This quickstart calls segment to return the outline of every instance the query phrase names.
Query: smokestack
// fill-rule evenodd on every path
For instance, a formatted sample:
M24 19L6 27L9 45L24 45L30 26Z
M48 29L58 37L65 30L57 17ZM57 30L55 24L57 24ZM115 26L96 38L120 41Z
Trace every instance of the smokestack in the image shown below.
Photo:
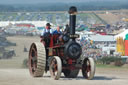
M73 6L69 8L70 20L70 35L75 35L75 32L76 20L77 8L74 6ZM75 38L74 37L74 39L75 39Z

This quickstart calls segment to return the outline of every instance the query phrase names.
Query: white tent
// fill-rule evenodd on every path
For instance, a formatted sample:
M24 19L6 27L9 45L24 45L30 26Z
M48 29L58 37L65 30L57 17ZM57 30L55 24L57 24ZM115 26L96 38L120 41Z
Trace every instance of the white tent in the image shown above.
M116 39L119 37L123 37L124 40L127 33L128 35L128 29L123 32L119 34L114 36L115 40Z
M46 25L47 21L0 21L0 27L8 26L11 22L11 24L22 23L29 23L33 24L37 27L44 27ZM50 24L51 24L51 23L50 22ZM52 25L53 25L53 24L52 23Z

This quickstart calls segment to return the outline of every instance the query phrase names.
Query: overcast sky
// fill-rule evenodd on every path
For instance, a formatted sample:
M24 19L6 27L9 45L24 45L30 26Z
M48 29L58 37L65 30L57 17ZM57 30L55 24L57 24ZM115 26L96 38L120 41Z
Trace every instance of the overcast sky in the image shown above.
M80 2L93 1L127 1L125 0L0 0L0 4L36 4L41 3L52 2L56 2L54 3L59 2L67 2L65 3L72 2Z

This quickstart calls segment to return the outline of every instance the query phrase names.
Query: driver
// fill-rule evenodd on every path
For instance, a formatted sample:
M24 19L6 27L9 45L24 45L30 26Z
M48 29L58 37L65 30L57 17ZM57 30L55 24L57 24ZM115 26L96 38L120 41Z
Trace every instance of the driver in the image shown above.
M42 40L45 41L45 46L48 47L49 47L50 39L50 35L53 34L53 29L52 31L51 27L50 23L47 23L45 29L44 28L41 34L41 38L42 38L41 42Z
M52 34L53 33L53 29L52 31L50 23L47 23L45 29L43 29L43 32L42 30L41 36L45 36L46 33Z
M50 23L47 23L45 29L44 28L41 34L41 41L46 41L44 42L45 48L49 47L50 43L50 37L53 33L53 29L52 31ZM49 52L48 51L50 50L46 49L46 60L48 60L48 55ZM48 69L48 65L47 67L48 63L48 61L46 63L46 68L44 69Z

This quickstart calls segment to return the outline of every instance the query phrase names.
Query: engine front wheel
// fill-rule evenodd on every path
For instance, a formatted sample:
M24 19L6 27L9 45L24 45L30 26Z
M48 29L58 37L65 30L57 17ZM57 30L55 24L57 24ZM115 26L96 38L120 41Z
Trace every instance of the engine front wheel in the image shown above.
M57 80L60 78L62 70L62 64L61 59L57 56L55 56L51 59L49 68L52 79L53 77L56 81Z
M89 80L93 79L95 72L95 67L96 69L95 64L93 58L86 58L83 63L82 68L82 73L83 77L87 78Z

